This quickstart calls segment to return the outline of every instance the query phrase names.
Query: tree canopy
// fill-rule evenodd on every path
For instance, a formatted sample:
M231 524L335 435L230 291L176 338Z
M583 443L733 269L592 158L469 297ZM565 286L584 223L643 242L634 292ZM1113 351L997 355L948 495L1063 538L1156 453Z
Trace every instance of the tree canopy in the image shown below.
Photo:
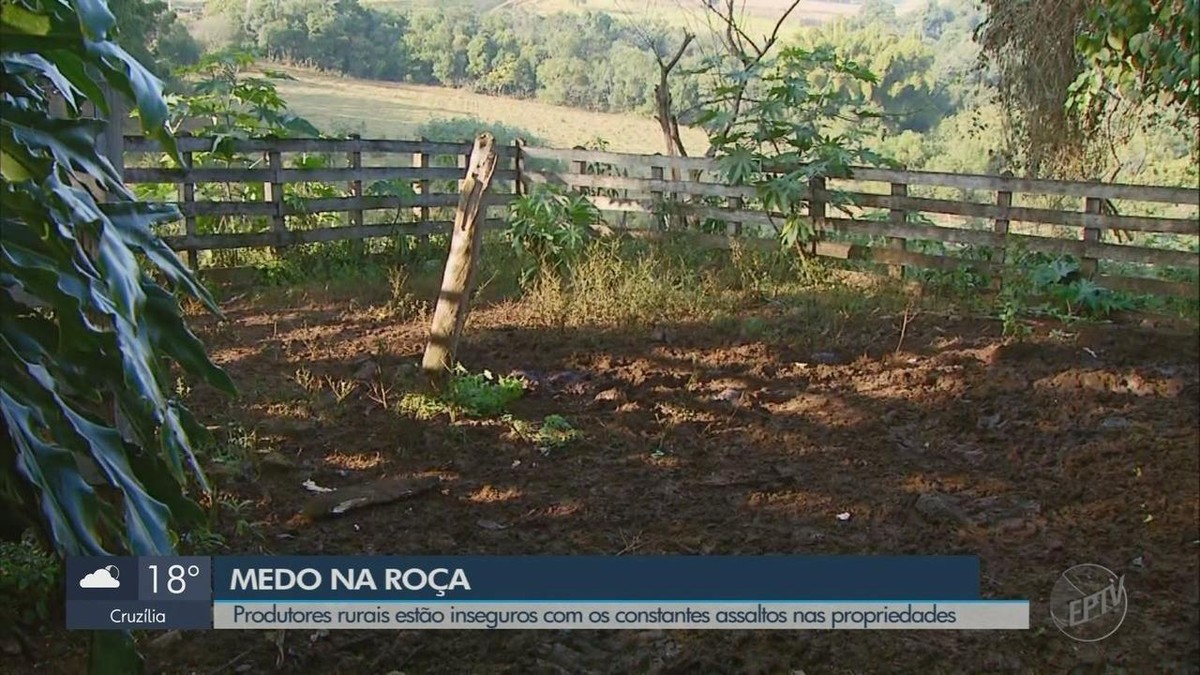
M1140 117L1170 115L1176 126L1194 137L1199 116L1200 58L1197 48L1197 31L1200 26L1200 3L1194 0L1035 0L1019 3L984 0L989 15L977 34L987 64L995 67L999 76L999 96L1012 121L1030 173L1092 177L1109 147L1119 142Z

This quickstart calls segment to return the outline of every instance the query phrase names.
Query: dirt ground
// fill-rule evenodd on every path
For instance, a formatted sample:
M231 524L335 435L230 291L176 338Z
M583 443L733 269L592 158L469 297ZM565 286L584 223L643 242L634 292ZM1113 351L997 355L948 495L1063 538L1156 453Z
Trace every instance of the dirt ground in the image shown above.
M1067 672L1192 673L1200 671L1200 368L1196 333L1141 325L1042 325L1024 342L1003 339L999 322L921 313L910 321L898 350L902 316L850 316L837 331L812 331L803 314L754 307L755 338L744 325L670 325L635 330L522 328L509 304L480 308L474 313L459 357L470 369L530 373L539 383L512 407L513 418L535 422L550 414L564 415L585 437L547 454L499 420L416 419L385 408L380 399L389 385L392 409L423 348L424 323L399 324L373 306L298 299L269 307L243 299L226 304L227 322L199 318L198 330L243 390L236 402L196 389L189 405L220 434L254 432L257 469L221 476L228 493L246 502L242 528L226 518L229 552L301 554L978 554L984 597L1030 599L1033 630L1004 632L791 632L535 631L286 633L190 632L168 650L149 653L154 673L668 673ZM1072 641L1053 627L1047 605L1057 575L1078 563L1097 563L1126 576L1129 614L1116 634L1093 645ZM442 476L443 490L292 530L283 524L309 500L303 480L335 488L400 474ZM298 381L356 382L345 398L307 391ZM57 656L39 671L52 672L66 662ZM261 522L253 536L244 522Z

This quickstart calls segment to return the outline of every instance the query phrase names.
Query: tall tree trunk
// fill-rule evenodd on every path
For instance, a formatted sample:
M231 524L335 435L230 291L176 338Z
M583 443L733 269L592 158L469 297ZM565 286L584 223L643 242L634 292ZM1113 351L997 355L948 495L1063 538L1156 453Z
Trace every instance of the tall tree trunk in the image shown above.
M661 128L668 157L688 157L687 152L680 136L678 118L673 109L673 100L670 92L669 79L671 73L678 63L695 36L685 32L683 40L673 57L668 62L656 54L660 71L660 80L655 89L656 118ZM668 214L667 219L668 225L672 230L685 223L679 215ZM672 166L670 174L672 181L677 182L681 180L679 168Z

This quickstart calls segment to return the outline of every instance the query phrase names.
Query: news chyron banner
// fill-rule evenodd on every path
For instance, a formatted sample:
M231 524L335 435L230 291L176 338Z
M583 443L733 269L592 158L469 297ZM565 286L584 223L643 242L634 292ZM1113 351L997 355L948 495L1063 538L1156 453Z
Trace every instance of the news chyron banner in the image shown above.
M673 629L839 629L1020 630L1030 628L1029 601L980 598L979 561L976 556L760 556L473 556L451 557L393 556L230 556L154 558L68 558L67 620L69 629L106 630L151 629Z

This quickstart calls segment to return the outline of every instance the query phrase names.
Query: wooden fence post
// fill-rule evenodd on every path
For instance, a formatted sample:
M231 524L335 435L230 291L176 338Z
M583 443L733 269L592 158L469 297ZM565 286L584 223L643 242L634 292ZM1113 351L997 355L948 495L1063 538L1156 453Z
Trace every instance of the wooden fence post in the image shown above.
M124 180L124 133L125 121L129 112L124 99L114 88L108 85L104 85L103 90L105 102L109 110L108 122L101 138L101 152L110 162L121 180Z
M891 224L896 227L904 227L907 223L907 209L890 209L889 218ZM902 237L887 237L888 249L906 251L906 239ZM907 197L907 184L891 183L891 196L902 199ZM889 276L902 279L905 275L905 265L888 265Z
M566 188L571 192L588 196L595 196L601 192L598 190L593 190L585 186L573 184L568 177ZM587 162L574 160L576 161L571 161L570 173L583 176L587 174Z
M273 205L272 216L272 229L276 243L273 248L278 256L286 247L287 235L286 223L284 213L282 167L281 151L271 149L268 153L268 166L271 176L269 182L264 184L264 199Z
M698 230L704 221L703 216L693 213L684 215L683 222L686 227L691 227ZM688 181L691 183L702 183L703 172L701 170L692 170L688 172ZM692 193L687 200L688 203L698 206L704 207L704 197L698 194Z
M432 166L431 155L423 149L419 152L414 154L412 160L414 168L425 169ZM427 204L414 208L414 214L422 226L426 226L431 221L430 208ZM430 193L430 181L423 179L415 183L415 193L425 200ZM423 233L417 236L416 246L417 250L422 250L428 242L429 234ZM426 143L426 139L422 136L419 140L422 144Z
M351 136L354 143L353 149L349 154L349 160L353 179L349 185L351 195L356 198L363 197L362 164L361 138L357 133ZM359 208L349 211L350 226L363 226L365 218L363 209Z
M519 196L524 196L527 192L527 187L525 183L525 171L523 149L524 142L520 139L515 139L513 143L514 161L515 176L514 183L514 195Z
M810 197L809 202L809 213L815 235L823 234L827 227L827 204L826 181L824 177L817 176L810 179L809 184ZM811 253L816 254L816 236L814 236Z
M651 197L654 208L659 210L659 213L652 216L656 220L656 225L659 230L663 230L667 229L668 220L667 207L664 191L651 191ZM651 179L660 182L664 180L664 169L660 166L651 166Z
M997 291L1003 288L1004 265L1007 261L1007 244L1010 222L1007 217L999 217L994 221L993 232L1000 236L1002 243L998 250L997 261L1000 266L996 268L998 272L994 286ZM1007 209L1012 206L1013 192L1001 190L996 192L996 205L1002 209L1007 215ZM1012 171L1005 171L1001 176L1007 180L1013 177Z
M1089 279L1094 278L1098 270L1098 259L1087 257L1082 257L1080 263L1080 272L1083 277ZM1085 212L1089 214L1102 214L1103 210L1103 200L1098 198L1088 197L1085 200ZM1085 227L1083 231L1083 242L1094 242L1098 243L1100 240L1101 229L1097 228Z
M195 184L188 175L183 183L177 186L180 201L184 211L185 233L188 240L193 240L197 235L197 219L193 211L193 206L195 202ZM188 264L192 271L197 271L199 267L198 256L198 250L194 247L187 249L187 256ZM190 173L194 163L193 158L193 153L189 151L181 152L184 171Z
M741 237L743 229L743 223L740 221L728 221L726 227L727 235ZM743 209L743 198L739 196L732 196L727 198L727 206L730 210L737 211Z
M436 386L442 382L447 372L454 366L457 344L467 318L470 297L477 262L482 242L483 220L486 212L485 199L495 168L497 157L494 136L485 132L476 137L465 179L460 190L460 198L456 212L449 253L438 300L431 325L430 338L423 357L422 367L431 383Z

